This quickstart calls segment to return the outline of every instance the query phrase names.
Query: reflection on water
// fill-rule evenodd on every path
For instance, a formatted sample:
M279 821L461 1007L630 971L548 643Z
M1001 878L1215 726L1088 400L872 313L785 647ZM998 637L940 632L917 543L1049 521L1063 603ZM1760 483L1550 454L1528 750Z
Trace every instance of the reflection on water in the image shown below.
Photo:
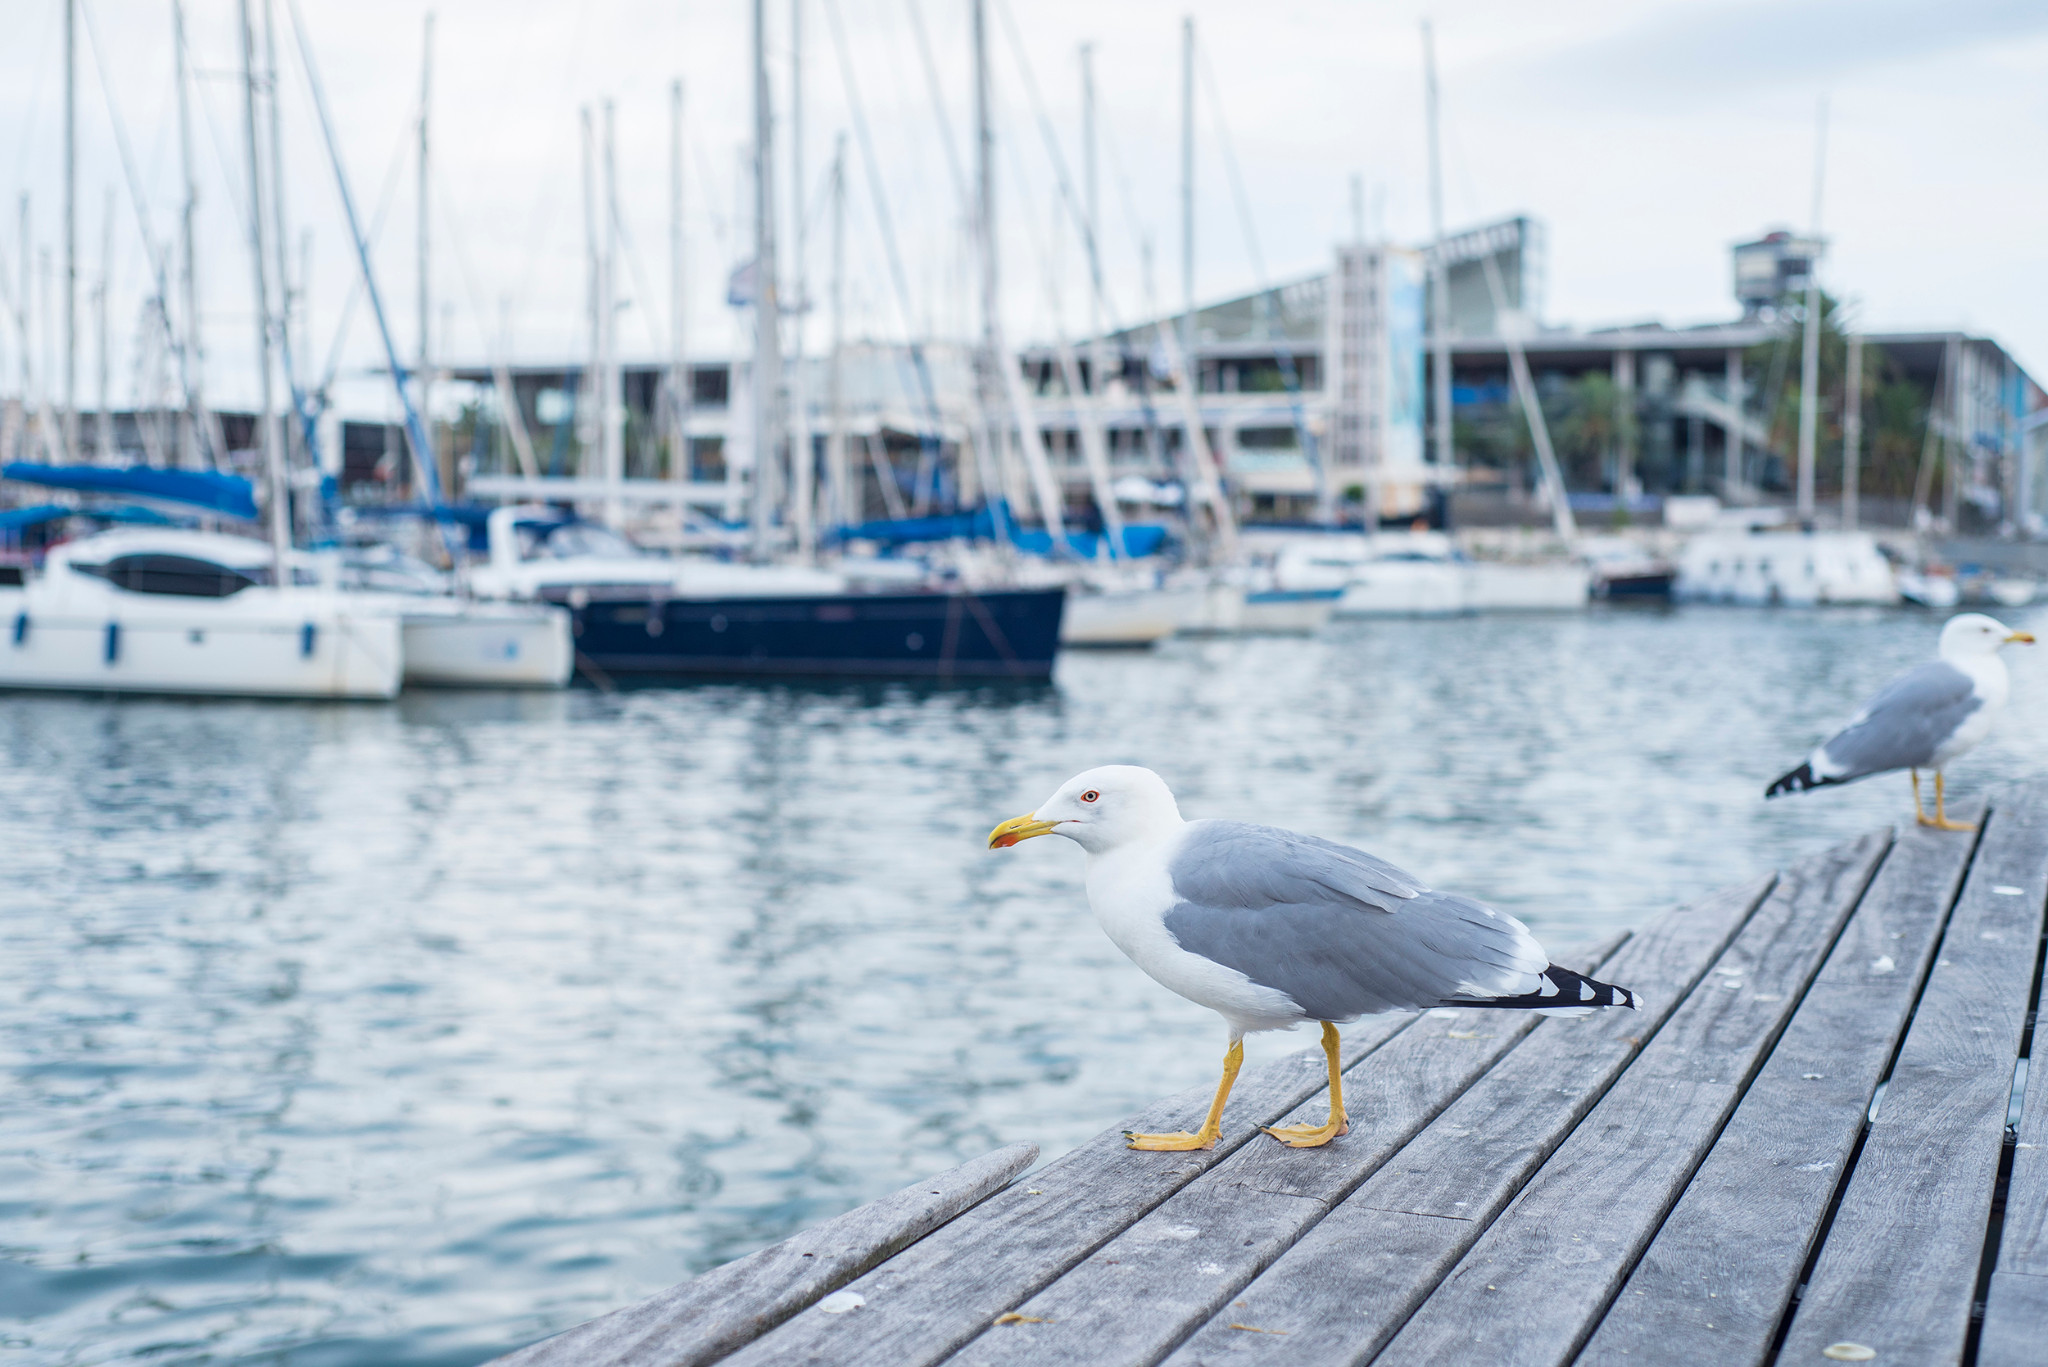
M1932 651L1931 619L1889 612L1815 614L1697 611L1339 626L1321 639L1174 643L1151 655L1070 655L1050 690L709 686L553 695L410 693L392 707L24 698L0 699L0 930L9 969L0 985L0 1341L22 1362L468 1363L588 1317L1001 1142L1033 1140L1055 1155L1163 1092L1212 1081L1222 1035L1213 1018L1142 979L1095 929L1080 888L1080 853L1056 840L985 854L983 835L1089 763L1143 761L1168 776L1188 813L1268 820L1363 844L1426 877L1509 906L1555 943L1586 938L1910 810L1903 778L1764 804L1760 789L1893 670ZM1997 737L1954 774L1963 795L2048 764L2048 660L2012 650L2016 700ZM1258 1042L1268 1057L1305 1042L1281 1035Z

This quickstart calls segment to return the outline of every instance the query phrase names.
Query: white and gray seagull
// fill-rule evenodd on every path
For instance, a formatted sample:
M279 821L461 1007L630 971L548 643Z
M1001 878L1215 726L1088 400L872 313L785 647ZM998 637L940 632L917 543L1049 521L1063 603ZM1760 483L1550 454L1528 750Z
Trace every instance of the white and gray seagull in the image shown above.
M1242 1062L1244 1034L1320 1021L1329 1071L1330 1113L1327 1124L1266 1129L1293 1148L1322 1146L1349 1129L1342 1101L1338 1023L1384 1012L1444 1007L1494 1007L1578 1014L1610 1006L1636 1007L1633 993L1554 965L1521 921L1465 896L1437 891L1384 860L1345 845L1274 827L1222 820L1184 821L1167 784L1147 768L1116 765L1090 769L1069 780L1033 812L1004 822L988 836L991 850L1045 834L1064 835L1085 849L1088 901L1109 938L1144 972L1175 993L1222 1015L1229 1037L1222 1078L1205 1121L1197 1133L1127 1134L1132 1149L1207 1150L1217 1143L1224 1106Z
M1987 615L1967 612L1948 620L1939 636L1938 658L1899 675L1873 696L1844 728L1819 745L1803 764L1776 779L1766 790L1765 798L1849 782L1875 774L1905 769L1911 772L1917 823L1946 830L1971 831L1975 825L1946 819L1943 768L1983 740L2008 699L2010 677L1998 651L2008 642L2034 643L2032 634L2013 630ZM1923 768L1934 769L1936 810L1931 819L1922 807L1919 770Z

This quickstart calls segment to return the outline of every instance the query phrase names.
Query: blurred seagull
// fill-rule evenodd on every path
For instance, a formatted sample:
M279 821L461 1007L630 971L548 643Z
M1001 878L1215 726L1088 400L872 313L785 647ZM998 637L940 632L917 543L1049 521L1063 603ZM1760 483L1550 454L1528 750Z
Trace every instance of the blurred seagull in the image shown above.
M1127 1134L1131 1148L1149 1150L1211 1149L1217 1141L1223 1108L1242 1062L1244 1034L1319 1020L1329 1073L1329 1122L1265 1130L1290 1147L1320 1147L1348 1130L1341 1092L1339 1023L1382 1012L1450 1006L1516 1008L1582 1016L1595 1008L1636 1005L1633 993L1556 966L1520 921L1466 897L1432 891L1411 875L1363 851L1283 829L1230 821L1184 821L1166 784L1148 768L1106 765L1074 776L1035 811L997 825L987 841L992 850L1052 832L1071 839L1087 851L1086 884L1090 905L1108 936L1135 964L1166 988L1223 1016L1230 1037L1222 1077L1206 1119L1198 1133Z
M2008 700L2010 678L1998 651L2008 642L2034 643L2032 634L2012 630L1986 614L1968 613L1949 619L1939 637L1938 658L1899 675L1868 701L1847 726L1817 747L1803 764L1775 780L1766 791L1766 799L1905 768L1911 771L1917 822L1921 825L1956 831L1974 831L1974 824L1951 822L1945 816L1943 770L1947 763L1979 744ZM1919 769L1935 770L1936 813L1930 818L1922 808Z

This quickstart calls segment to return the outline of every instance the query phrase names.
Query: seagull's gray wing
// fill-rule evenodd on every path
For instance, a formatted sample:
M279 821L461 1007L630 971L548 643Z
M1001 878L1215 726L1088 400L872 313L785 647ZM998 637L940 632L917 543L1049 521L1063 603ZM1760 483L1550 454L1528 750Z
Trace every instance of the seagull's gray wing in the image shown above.
M1388 1010L1432 1008L1448 998L1534 992L1548 957L1521 923L1470 898L1432 891L1394 866L1350 847L1279 829L1234 822L1191 822L1187 837L1168 868L1177 901L1163 921L1181 948L1229 967L1291 998L1308 1019L1341 1021Z
M1983 704L1971 677L1947 662L1937 661L1921 665L1898 677L1873 697L1845 728L1820 746L1811 764L1817 776L1841 783L1880 772L1912 767L1931 767L1936 750Z

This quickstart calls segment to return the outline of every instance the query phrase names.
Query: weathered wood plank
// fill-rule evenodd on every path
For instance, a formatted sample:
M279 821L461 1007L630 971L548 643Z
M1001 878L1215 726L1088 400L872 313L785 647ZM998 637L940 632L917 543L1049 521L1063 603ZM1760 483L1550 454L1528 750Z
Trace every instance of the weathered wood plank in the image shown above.
M1037 1146L1016 1143L856 1209L656 1295L501 1358L493 1367L692 1367L715 1362L992 1195L1036 1161Z
M2042 1355L2042 1344L2048 1341L2048 1040L2035 1021L2029 1070L2017 1131L1999 1251L1988 1293L1977 1361L1979 1367L2035 1367ZM2036 1001L2048 1001L2048 964L2043 965L2043 977L2036 985Z
M1901 834L1767 1062L1581 1354L1582 1362L1667 1362L1680 1344L1688 1367L1760 1363L1767 1357L1815 1238L1862 1130L1875 1087L1891 1063L1972 854L1974 843L1949 833L1910 827Z
M2040 1367L2048 1337L2048 1276L2001 1270L1993 1273L1976 1361L1977 1367Z
M1703 981L1387 1346L1380 1361L1391 1363L1439 1362L1474 1353L1498 1365L1569 1362L1703 1157L1854 909L1891 841L1887 830L1791 868Z
M1387 1340L1531 1172L1590 1107L1758 911L1774 881L1766 878L1671 914L1635 936L1604 969L1605 976L1639 990L1640 1013L1612 1012L1584 1020L1548 1020L1432 1122L1424 1131L1218 1312L1167 1360L1171 1363L1262 1362L1278 1364L1347 1363L1365 1357Z
M1979 1367L2034 1367L2043 1355L2041 1345L2048 1340L2048 1037L2035 1020L2028 1075L2017 1132L1997 1260L1988 1291L1977 1362ZM2048 1002L2048 963L2044 963L2034 991L2036 1002Z
M1431 1012L1347 1075L1345 1093L1351 1131L1321 1150L1293 1150L1276 1142L1254 1141L1171 1197L1017 1310L1033 1322L990 1328L952 1359L959 1367L1150 1362L1158 1359L1289 1246L1539 1023L1537 1017L1478 1010ZM1305 1101L1288 1123L1321 1123L1329 1114L1326 1088ZM1590 973L1597 962L1563 959Z
M1880 1105L1794 1318L1780 1360L1790 1363L1818 1361L1825 1346L1851 1341L1874 1348L1883 1362L1930 1364L1959 1361L1965 1345L2008 1108L2010 1083L2032 982L2048 882L2048 785L2036 785L2001 799L1995 806Z
M1197 1127L1214 1093L1207 1085L1162 1101L960 1217L846 1287L864 1299L859 1311L835 1315L807 1310L729 1358L734 1367L824 1362L915 1367L945 1359L989 1324L1088 1256L1109 1239L1256 1136L1259 1126L1276 1123L1325 1085L1326 1067L1320 1049L1309 1049L1242 1074L1227 1109L1218 1146L1208 1152L1138 1153L1126 1149L1123 1130L1167 1131ZM1411 1024L1413 1017L1389 1016L1361 1023L1346 1038L1343 1059L1349 1068Z

